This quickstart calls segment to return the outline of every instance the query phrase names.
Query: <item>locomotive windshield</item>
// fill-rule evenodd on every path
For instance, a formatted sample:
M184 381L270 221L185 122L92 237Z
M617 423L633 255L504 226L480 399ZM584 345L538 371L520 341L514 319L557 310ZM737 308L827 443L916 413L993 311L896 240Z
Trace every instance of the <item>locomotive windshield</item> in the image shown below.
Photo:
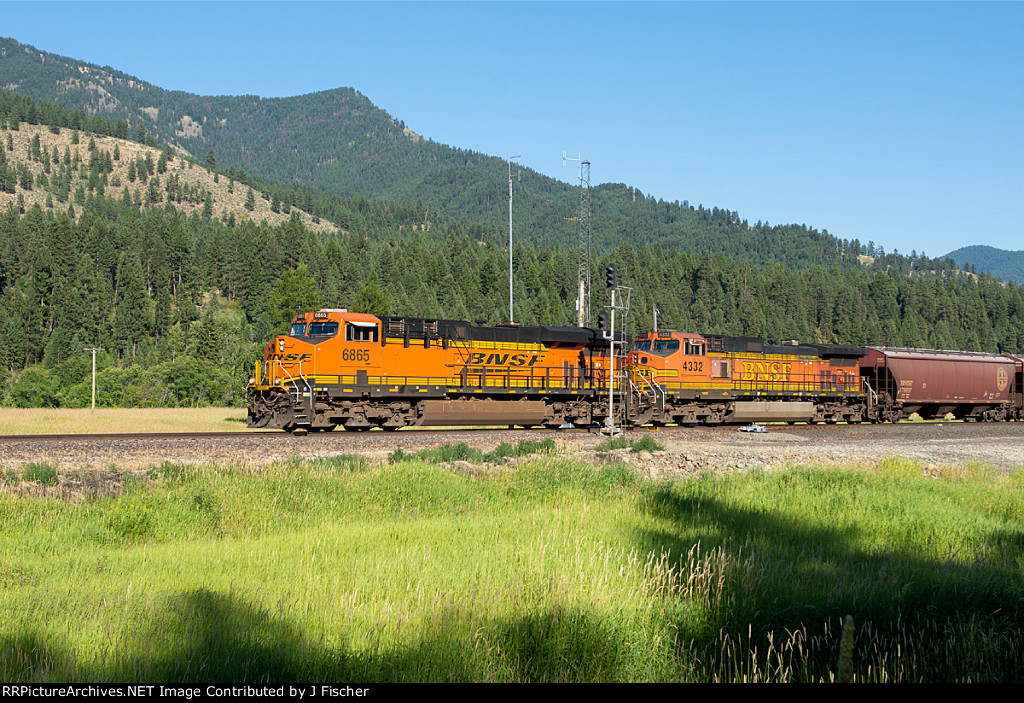
M337 334L339 330L339 323L335 321L314 321L309 325L308 334L310 336L333 336Z
M306 324L304 322L300 323L292 323L290 331L290 336L295 337L300 337L305 335Z
M636 339L632 350L636 351L649 352L655 355L663 357L669 356L680 349L680 343L678 339L658 339L654 340L646 339ZM691 346L687 341L687 350Z
M661 339L652 341L650 351L651 353L659 356L666 357L679 350L680 346L679 339L659 340Z

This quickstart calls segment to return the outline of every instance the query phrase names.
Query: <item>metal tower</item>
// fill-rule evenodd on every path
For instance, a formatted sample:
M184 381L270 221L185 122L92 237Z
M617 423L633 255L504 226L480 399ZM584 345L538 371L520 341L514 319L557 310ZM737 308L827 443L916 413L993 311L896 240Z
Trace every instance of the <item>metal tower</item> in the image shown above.
M512 227L512 215L513 183L511 169L511 164L513 160L521 161L521 153L513 158L509 150L508 167L508 181L509 221L509 244L508 248L509 260L509 322L514 324L513 293L513 250ZM521 181L521 170L518 175Z
M568 161L579 161L580 205L578 221L578 280L577 321L579 326L590 326L591 322L591 217L590 194L590 161L582 159L581 155L574 159L570 157L563 150L563 165Z

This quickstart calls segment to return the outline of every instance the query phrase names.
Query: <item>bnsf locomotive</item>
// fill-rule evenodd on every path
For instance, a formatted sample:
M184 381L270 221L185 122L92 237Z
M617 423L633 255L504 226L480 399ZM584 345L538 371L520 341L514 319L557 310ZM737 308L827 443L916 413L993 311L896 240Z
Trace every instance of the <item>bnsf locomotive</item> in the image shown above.
M774 346L756 338L659 331L636 337L629 353L611 358L611 344L599 330L587 328L476 325L460 321L375 316L338 310L321 310L294 318L289 335L276 337L267 347L250 383L249 426L277 428L298 433L342 427L349 430L396 429L407 426L494 425L547 426L604 423L614 411L614 423L627 425L781 421L839 423L898 421L916 413L925 418L953 416L976 420L1020 420L1024 414L1024 359L992 354L879 348L787 342Z
M508 326L486 327L459 321L398 317L381 317L338 310L323 310L295 317L288 336L278 336L267 347L250 385L249 427L276 427L297 432L335 429L367 430L377 426L389 431L408 426L514 424L526 427L601 422L608 416L608 403L598 397L610 379L610 345L597 330L582 328Z
M626 361L637 402L633 402L635 424L678 422L710 422L797 421L833 423L896 422L916 413L924 419L941 418L949 414L968 420L1018 420L1022 418L1024 359L1009 356L983 353L788 343L769 345L759 339L661 331L636 338Z

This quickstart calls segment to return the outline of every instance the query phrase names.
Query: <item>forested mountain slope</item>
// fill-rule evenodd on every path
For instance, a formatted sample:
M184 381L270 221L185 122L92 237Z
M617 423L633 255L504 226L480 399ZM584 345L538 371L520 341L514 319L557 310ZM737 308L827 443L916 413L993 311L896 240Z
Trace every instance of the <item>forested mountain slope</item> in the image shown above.
M949 253L947 257L952 259L965 268L969 266L972 270L979 272L986 272L994 277L1018 283L1024 283L1024 251L1009 251L982 245L975 245L961 248Z
M220 168L232 167L267 180L325 192L415 204L427 224L438 210L452 218L498 225L507 222L507 166L502 159L439 144L422 138L351 87L294 97L265 99L255 96L201 96L163 89L109 67L101 67L44 52L10 39L0 39L0 85L29 96L79 110L82 116L103 115L119 125L115 137L140 133L188 151L200 160L213 148ZM854 265L860 255L877 253L852 237L845 241L800 225L752 225L731 209L652 199L622 183L596 186L592 194L592 236L595 249L602 254L624 242L671 246L690 251L722 252L734 258L759 263L779 262L797 268L843 262ZM530 241L558 242L567 247L576 247L576 226L572 221L579 209L578 189L525 168L517 185L515 227L517 236ZM950 270L952 266L941 260L920 260L915 268Z
M226 216L171 197L150 198L130 186L101 188L108 172L107 141L81 131L82 159L53 159L53 145L28 123L0 119L1 176L8 204L0 214L0 402L22 406L87 405L89 396L89 359L82 349L100 347L99 402L103 405L149 406L244 402L245 381L267 340L284 329L293 312L325 306L375 313L465 319L495 324L508 318L507 240L498 226L437 217L425 234L419 211L386 201L336 198L325 202L352 227L312 229L312 220L293 210L285 221ZM717 254L695 254L643 244L622 244L596 261L595 268L617 263L621 284L634 287L627 327L632 332L650 329L652 306L659 306L661 326L690 331L812 341L1020 352L1024 345L1024 301L1021 288L982 276L904 274L893 264L887 272L837 264L795 271L778 264L758 265ZM520 242L514 250L516 321L526 324L566 325L572 323L577 263L575 250L544 242ZM35 157L32 138L12 149L14 134L40 136L39 157ZM52 177L39 184L44 171L41 154L48 153ZM136 147L127 142L120 156L127 159ZM605 305L605 291L598 290L594 305ZM59 203L62 191L80 202ZM182 168L175 156L166 173Z

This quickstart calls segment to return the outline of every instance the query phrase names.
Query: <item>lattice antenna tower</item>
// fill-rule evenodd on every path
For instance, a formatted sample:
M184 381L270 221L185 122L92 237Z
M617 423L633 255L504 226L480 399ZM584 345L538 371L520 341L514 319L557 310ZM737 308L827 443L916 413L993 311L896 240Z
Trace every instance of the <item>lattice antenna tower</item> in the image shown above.
M521 164L521 154L519 152L514 158L509 150L508 167L508 181L509 221L509 244L508 248L509 258L509 322L514 324L513 287L513 261L512 214L513 184L511 166L512 161L517 159ZM518 175L519 180L521 181L521 168Z
M577 303L578 313L578 326L591 326L591 259L592 255L591 240L590 170L590 162L579 155L576 159L569 157L563 150L563 166L569 161L577 161L580 186L580 204L578 220L578 299Z

